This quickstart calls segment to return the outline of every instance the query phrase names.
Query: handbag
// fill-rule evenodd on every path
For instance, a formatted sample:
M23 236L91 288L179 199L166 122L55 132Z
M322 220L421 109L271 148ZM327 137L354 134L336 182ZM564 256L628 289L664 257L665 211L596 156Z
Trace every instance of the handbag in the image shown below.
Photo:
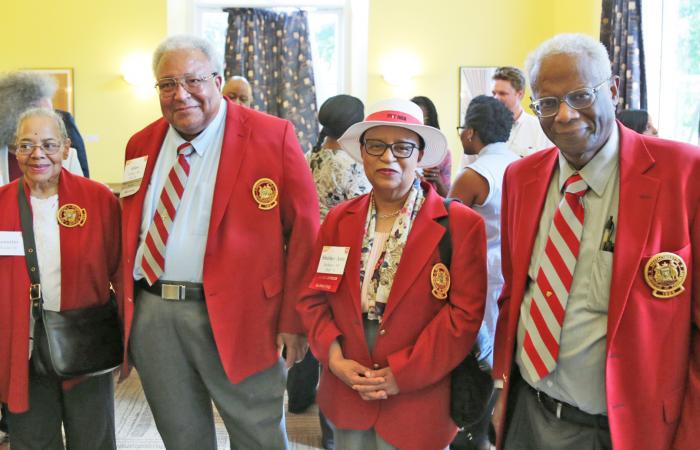
M469 431L473 428L482 423L491 410L495 393L494 384L488 367L482 368L478 361L479 351L478 342L475 342L474 346L466 357L451 373L450 415L453 420L459 428L475 436L483 433L479 430ZM445 199L444 204L448 212L448 216L438 219L438 223L446 229L439 244L440 259L449 269L452 255L451 236L449 226L449 206L452 201L459 201L454 199Z
M25 195L23 177L18 182L18 197L23 241L25 249L25 259L30 280L30 299L35 326L31 361L35 371L40 375L49 375L65 378L100 375L114 370L122 363L123 351L123 342L117 304L114 292L110 287L110 298L108 302L99 306L65 311L51 311L44 309L33 228L33 217Z

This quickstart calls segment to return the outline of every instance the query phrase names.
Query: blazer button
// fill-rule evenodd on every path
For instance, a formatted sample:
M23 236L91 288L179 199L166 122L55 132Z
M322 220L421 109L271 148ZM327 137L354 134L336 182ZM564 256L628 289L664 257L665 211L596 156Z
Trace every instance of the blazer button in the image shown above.
M376 370L380 368L380 365L378 363L374 363L373 366L374 369Z
M381 329L379 332L380 337L381 336L384 336L386 334L386 330L385 329Z

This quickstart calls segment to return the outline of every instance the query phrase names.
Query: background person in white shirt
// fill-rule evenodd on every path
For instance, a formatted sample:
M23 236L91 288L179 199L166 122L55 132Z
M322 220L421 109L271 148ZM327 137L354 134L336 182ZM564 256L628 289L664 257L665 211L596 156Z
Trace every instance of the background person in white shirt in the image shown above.
M525 86L526 80L523 72L515 67L505 66L497 68L493 75L492 96L501 102L513 113L514 123L507 144L511 151L523 157L553 145L545 135L536 117L532 115L525 113L521 105L522 100L525 93Z

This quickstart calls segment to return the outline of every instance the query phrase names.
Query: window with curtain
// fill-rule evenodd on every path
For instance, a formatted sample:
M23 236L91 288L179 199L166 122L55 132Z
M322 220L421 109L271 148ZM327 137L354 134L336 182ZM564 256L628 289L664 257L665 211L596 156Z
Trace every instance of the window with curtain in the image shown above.
M646 56L648 88L648 110L658 125L660 137L698 144L700 140L698 136L700 123L700 0L664 0L642 2L642 19Z

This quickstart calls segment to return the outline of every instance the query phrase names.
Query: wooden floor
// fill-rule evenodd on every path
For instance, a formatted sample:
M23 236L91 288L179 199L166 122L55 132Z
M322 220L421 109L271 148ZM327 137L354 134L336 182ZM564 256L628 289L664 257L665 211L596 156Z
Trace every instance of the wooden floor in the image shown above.
M118 450L158 450L165 449L156 428L149 408L145 400L137 374L132 370L132 375L125 381L117 385L115 392L115 422ZM321 448L320 429L318 419L318 411L315 404L302 414L286 414L286 425L291 450L313 450ZM220 418L217 413L216 418L216 427L218 446L219 450L225 450L229 448L228 435ZM12 447L5 443L0 445L0 450L8 450Z

